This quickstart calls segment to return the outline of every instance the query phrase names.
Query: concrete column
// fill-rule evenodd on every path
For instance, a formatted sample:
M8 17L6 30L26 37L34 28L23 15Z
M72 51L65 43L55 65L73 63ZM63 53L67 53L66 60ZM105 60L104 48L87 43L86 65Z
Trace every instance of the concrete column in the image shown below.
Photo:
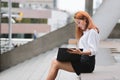
M85 0L85 11L87 11L90 15L91 17L93 14L93 0Z

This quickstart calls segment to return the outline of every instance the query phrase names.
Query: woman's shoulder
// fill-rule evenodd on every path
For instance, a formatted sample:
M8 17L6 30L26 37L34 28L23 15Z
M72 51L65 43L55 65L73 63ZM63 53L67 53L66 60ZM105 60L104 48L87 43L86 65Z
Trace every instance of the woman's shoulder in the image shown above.
M88 34L91 36L99 36L99 34L96 29L90 29Z
M94 33L98 34L98 31L95 29L90 29L89 31L90 33Z

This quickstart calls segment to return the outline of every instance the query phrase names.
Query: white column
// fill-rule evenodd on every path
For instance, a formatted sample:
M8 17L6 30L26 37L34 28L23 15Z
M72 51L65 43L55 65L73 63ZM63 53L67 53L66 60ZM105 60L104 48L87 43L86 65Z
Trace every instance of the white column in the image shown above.
M9 51L11 49L12 45L12 23L11 19L12 19L11 15L11 11L12 5L11 0L8 0L8 8L9 18L8 16L9 20L9 24L8 25L9 29L8 27L9 33Z

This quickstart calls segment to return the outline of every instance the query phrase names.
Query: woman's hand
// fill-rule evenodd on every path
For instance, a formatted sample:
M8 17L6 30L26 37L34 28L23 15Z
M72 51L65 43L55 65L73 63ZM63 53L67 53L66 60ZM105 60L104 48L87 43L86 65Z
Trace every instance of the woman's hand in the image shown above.
M79 49L68 49L68 52L72 54L80 54L78 55L82 54L82 51Z

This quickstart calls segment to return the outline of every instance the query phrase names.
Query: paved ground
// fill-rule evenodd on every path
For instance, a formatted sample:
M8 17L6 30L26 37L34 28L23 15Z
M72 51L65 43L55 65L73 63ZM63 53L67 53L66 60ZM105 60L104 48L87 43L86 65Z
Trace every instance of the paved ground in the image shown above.
M120 40L115 41L109 40L105 41L102 41L100 47L102 47L99 51L99 52L96 58L97 58L97 62L96 67L94 72L89 74L81 74L81 80L120 80L120 75L119 77L120 71L120 65L119 61L120 57L119 44L120 46ZM50 65L51 60L55 58L57 54L58 49L57 47L52 50L45 52L47 53L40 54L40 55L33 58L17 65L6 70L0 73L0 80L45 80L45 78L47 75ZM74 73L67 72L62 70L60 70L56 79L57 80L79 80L80 76L78 76ZM71 45L62 45L62 47L67 47L65 46L71 47ZM110 50L112 50L113 53L111 54L106 54L112 52ZM107 49L105 48L111 48L111 49ZM103 49L104 48L106 49Z

